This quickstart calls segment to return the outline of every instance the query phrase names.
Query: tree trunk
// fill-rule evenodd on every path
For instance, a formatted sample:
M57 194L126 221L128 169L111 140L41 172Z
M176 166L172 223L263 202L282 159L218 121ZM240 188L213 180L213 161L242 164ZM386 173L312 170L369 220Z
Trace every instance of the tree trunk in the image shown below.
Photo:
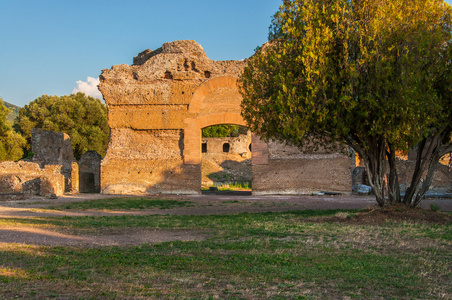
M414 194L412 198L410 200L410 206L415 207L417 206L424 197L426 192L428 191L432 182L434 173L438 164L439 159L438 155L433 155L431 159L429 159L427 175L426 176L420 185L419 184L418 192Z
M385 180L386 174L386 155L385 142L383 138L378 138L371 144L367 152L367 156L364 157L364 161L369 182L371 186L379 206L386 206L390 204L390 203L386 197L386 184Z
M403 202L413 207L417 206L424 197L426 192L428 191L432 182L435 170L441 157L452 150L452 146L448 138L447 130L440 132L436 132L431 135L418 144L416 164L411 183L409 188L407 190Z
M400 190L400 185L399 185L397 169L396 162L395 150L392 144L388 143L388 146L389 150L387 151L387 155L389 167L389 171L388 190L389 202L392 204L400 203L401 201Z
M423 154L426 143L426 139L423 139L417 146L417 154L415 168L412 177L410 185L407 189L404 197L403 202L406 204L410 204L412 199L417 192L416 188L418 188L422 178L422 175L425 169L424 163L422 160L422 154Z

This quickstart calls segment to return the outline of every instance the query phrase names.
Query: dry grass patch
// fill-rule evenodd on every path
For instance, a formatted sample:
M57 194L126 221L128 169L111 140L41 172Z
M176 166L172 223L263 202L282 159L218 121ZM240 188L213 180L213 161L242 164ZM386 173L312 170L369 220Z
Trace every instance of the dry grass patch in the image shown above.
M30 246L11 244L0 245L0 290L0 298L42 298L161 299L205 299L212 298L227 299L304 298L313 299L344 298L409 298L434 299L451 297L452 289L450 285L452 252L451 224L435 224L402 220L386 221L380 225L351 222L361 211L302 211L279 213L247 213L228 215L190 216L173 215L159 216L83 217L55 217L19 220L20 224L45 224L59 231L77 233L81 235L98 233L98 239L136 234L139 238L155 231L163 233L163 237L178 234L203 235L201 239L186 241L158 241L154 243L144 241L133 244L111 245L98 245Z

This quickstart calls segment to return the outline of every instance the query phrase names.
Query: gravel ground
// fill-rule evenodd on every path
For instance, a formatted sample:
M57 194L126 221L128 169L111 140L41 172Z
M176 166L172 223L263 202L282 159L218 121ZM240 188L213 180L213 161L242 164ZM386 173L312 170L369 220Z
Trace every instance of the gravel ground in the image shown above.
M342 195L324 195L320 196L300 195L271 195L261 196L226 193L224 194L182 195L150 195L145 197L156 198L188 200L192 201L193 206L187 207L178 207L171 209L149 209L129 211L85 210L80 211L70 210L49 210L48 207L61 205L68 203L117 197L132 197L134 196L91 194L65 195L55 199L51 199L40 197L32 197L26 200L0 200L0 217L7 218L31 216L35 217L56 216L90 216L129 215L170 214L193 215L226 214L245 212L288 211L292 210L321 209L362 209L377 206L374 196ZM443 211L452 211L452 198L430 198L422 201L420 207L428 209L432 203L439 205Z
M376 202L372 196L340 195L307 196L283 195L260 196L246 195L214 195L155 195L147 197L158 198L188 200L192 201L193 206L181 207L170 209L118 210L63 210L49 209L49 207L75 202L116 197L131 197L94 194L80 194L78 195L67 195L54 199L35 197L25 200L0 200L0 219L16 218L21 219L41 217L82 216L152 215L165 215L170 214L189 215L231 214L243 212L276 212L296 210L319 209L360 209L376 207ZM10 225L4 221L0 226L0 249L10 243L34 245L61 246L85 246L89 247L131 245L180 240L184 241L205 239L209 233L192 230L140 229L129 228L118 230L104 230L93 233L67 231L50 227L40 226L24 226ZM452 199L425 199L420 206L429 209L431 202L439 205L443 211L452 211Z

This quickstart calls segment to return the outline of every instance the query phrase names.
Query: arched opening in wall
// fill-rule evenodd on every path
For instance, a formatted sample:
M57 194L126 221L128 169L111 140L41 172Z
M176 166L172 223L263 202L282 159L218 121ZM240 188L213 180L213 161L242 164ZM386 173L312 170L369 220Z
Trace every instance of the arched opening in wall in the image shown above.
M231 124L220 124L202 128L202 165L201 169L202 173L202 193L221 192L225 192L250 193L252 189L251 183L252 179L251 172L251 151L248 149L251 142L251 134L248 128L243 126Z
M229 153L230 149L230 145L227 141L226 143L223 143L223 153Z

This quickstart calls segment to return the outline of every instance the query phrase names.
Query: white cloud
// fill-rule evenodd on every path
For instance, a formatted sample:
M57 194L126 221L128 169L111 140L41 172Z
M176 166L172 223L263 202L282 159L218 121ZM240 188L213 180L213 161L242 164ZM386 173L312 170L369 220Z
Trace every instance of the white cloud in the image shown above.
M80 80L76 82L76 86L73 90L72 93L82 92L86 94L85 95L100 99L102 99L102 95L96 86L100 83L99 78L87 77L87 81L85 82Z

